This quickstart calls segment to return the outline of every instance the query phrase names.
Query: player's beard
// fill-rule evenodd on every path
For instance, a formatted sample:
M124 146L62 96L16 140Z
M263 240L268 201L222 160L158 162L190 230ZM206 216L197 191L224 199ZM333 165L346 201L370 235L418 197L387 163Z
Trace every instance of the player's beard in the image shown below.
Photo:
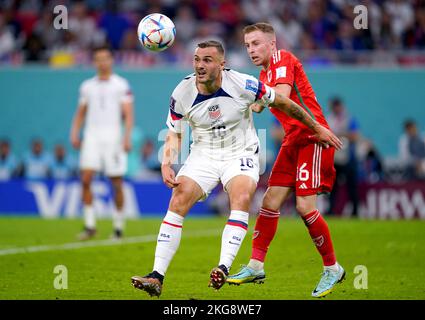
M200 80L199 75L197 75L197 79L198 83L208 86L214 83L217 79L219 75L218 74L214 74L214 72L209 72L207 71Z

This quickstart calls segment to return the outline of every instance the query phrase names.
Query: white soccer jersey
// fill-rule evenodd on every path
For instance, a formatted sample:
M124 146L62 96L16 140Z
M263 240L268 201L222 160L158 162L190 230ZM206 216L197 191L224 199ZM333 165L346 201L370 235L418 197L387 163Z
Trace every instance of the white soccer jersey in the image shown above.
M196 86L196 75L189 76L179 83L172 94L167 122L169 129L178 133L182 132L182 119L187 120L192 130L193 141L191 149L202 153L211 158L225 160L237 158L246 153L258 150L259 142L253 122L251 110L249 106L254 102L261 99L265 92L265 86L255 78L249 75L240 73L226 68L222 73L222 87L212 95L204 95L199 93Z
M92 136L102 140L117 140L121 138L122 110L122 103L128 102L132 102L133 97L127 80L113 73L108 80L101 80L96 76L84 81L80 87L80 93L79 104L87 104L87 112L85 122L84 137Z

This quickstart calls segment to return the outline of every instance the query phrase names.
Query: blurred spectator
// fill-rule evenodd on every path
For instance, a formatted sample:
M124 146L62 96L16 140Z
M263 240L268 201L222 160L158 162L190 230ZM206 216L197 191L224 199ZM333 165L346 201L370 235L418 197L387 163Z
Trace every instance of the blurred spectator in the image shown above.
M141 157L140 159L141 163L141 167L143 171L147 170L152 171L160 171L160 164L158 159L158 155L155 149L155 146L152 139L147 139L142 146L141 151Z
M364 158L361 162L361 165L359 169L360 173L359 180L369 183L375 183L384 180L384 174L382 160L379 154L376 149L372 144L368 143L368 148Z
M41 37L36 34L33 33L27 38L23 48L25 52L25 60L29 62L42 62L46 61L46 51L45 53L46 48L41 38Z
M404 134L400 137L399 142L399 153L400 157L404 164L406 168L407 179L421 179L425 178L425 142L424 138L419 135L417 127L414 121L409 119L405 121L404 126Z
M74 4L72 8L69 20L69 29L72 33L76 35L76 42L79 48L83 49L85 48L89 49L101 45L105 40L105 34L101 30L97 29L95 19L87 14L87 6L83 1L79 1Z
M360 136L358 131L359 127L357 121L349 115L341 98L337 97L330 98L330 115L327 117L329 125L333 132L344 142L344 146L342 149L335 152L334 164L336 171L336 178L334 186L330 196L330 204L329 213L333 214L335 209L336 196L340 188L345 185L347 188L348 195L352 205L352 216L357 216L358 212L358 172L359 162L358 164L357 146Z
M138 180L143 180L158 179L161 175L161 165L158 158L158 153L155 148L154 141L149 138L145 140L140 149L140 160L139 171L135 178Z
M51 165L50 170L52 178L62 180L71 178L76 176L76 168L73 160L71 156L67 155L65 148L62 144L56 144L54 150L54 156Z
M197 21L194 14L193 10L190 6L182 6L178 8L176 16L174 20L175 26L179 33L179 40L184 43L188 43L194 36L197 28Z
M34 28L33 33L39 37L44 46L51 48L56 45L61 41L62 35L63 30L59 30L53 27L53 19L54 21L53 10L50 8L46 8L42 13Z
M397 45L399 45L401 41L401 36L409 27L413 25L414 21L414 12L412 6L408 1L402 0L389 0L385 2L384 9L390 16L392 34L394 35Z
M298 49L300 46L300 41L302 33L302 27L297 20L292 8L288 5L283 9L285 10L280 11L278 16L274 15L270 18L270 23L274 26L278 42L282 43L277 43L277 47L280 48L282 47L288 50Z
M0 15L0 60L5 57L9 54L11 54L15 48L15 39L13 34L9 29L6 24L2 15Z
M130 27L130 23L126 16L119 12L118 1L116 0L109 1L108 10L101 16L99 25L103 29L106 34L112 48L115 49L119 49L122 39L125 33Z
M57 49L66 47L70 55L78 56L67 60L79 60L83 51L88 52L93 47L107 42L120 54L126 50L126 59L116 59L118 63L144 66L158 63L175 65L181 67L190 67L194 44L206 38L222 39L226 48L231 46L231 57L237 67L248 67L250 64L241 51L235 49L237 45L241 45L236 34L239 28L251 23L263 21L273 24L276 30L278 46L294 50L306 65L351 64L378 65L394 64L425 65L424 53L411 51L425 48L425 9L422 1L388 0L363 0L355 1L333 0L301 0L297 1L281 0L156 0L147 1L127 0L109 0L65 1L69 9L69 29L67 33L52 28L52 6L63 1L25 0L0 1L0 14L7 28L0 27L0 57L3 49L9 55L1 61L12 64L22 60L33 61L48 61L51 55L58 55ZM173 47L161 54L160 58L147 60L145 54L135 43L135 31L138 21L145 15L154 12L161 12L169 16L176 24L177 38ZM354 6L359 4L366 6L368 10L368 27L365 31L353 29ZM365 55L359 50L368 50ZM79 50L69 50L75 46Z
M27 153L24 157L23 162L23 167L24 177L31 180L44 179L49 177L50 173L49 169L51 166L52 161L51 156L44 152L43 147L42 141L38 139L34 139L31 143L31 151Z
M9 140L3 139L1 140L0 141L0 181L6 181L10 179L15 176L16 176L17 172L18 166L15 156L11 153Z
M265 21L275 12L274 7L273 0L242 0L241 7L243 11L248 24L255 23L261 21Z

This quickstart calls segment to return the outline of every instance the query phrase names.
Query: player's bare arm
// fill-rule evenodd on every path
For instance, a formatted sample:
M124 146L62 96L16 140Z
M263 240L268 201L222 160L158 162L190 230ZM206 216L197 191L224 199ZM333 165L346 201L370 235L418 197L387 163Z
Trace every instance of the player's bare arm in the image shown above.
M315 132L316 134L314 135L319 141L322 144L326 147L330 145L334 147L339 150L342 146L342 142L329 130L321 125L310 116L303 108L287 97L277 92L276 91L276 96L272 105L272 107L279 109L287 114L291 117L298 120Z
M177 158L179 154L181 146L182 135L169 130L167 134L164 147L163 158L161 168L162 175L163 181L169 188L173 188L178 186L179 182L176 181L175 177L175 173L172 167L172 165Z
M71 136L70 138L72 146L76 149L80 148L81 141L79 136L80 130L84 121L87 110L87 105L85 104L81 104L77 109L77 110L74 117L71 129Z
M124 135L123 146L125 151L128 152L131 150L132 146L131 139L131 135L133 127L134 122L133 103L131 102L126 102L122 104L124 123L125 130L124 128Z
M273 88L277 94L278 93L286 97L289 97L291 92L292 88L290 85L286 84L279 84ZM262 105L257 103L254 103L250 106L253 112L260 113L265 109L265 106Z

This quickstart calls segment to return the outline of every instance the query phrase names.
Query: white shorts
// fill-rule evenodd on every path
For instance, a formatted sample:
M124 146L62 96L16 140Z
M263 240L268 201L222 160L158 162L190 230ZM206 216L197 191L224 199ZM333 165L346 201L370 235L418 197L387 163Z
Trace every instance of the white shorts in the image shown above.
M182 167L178 172L177 177L182 176L186 176L192 179L200 186L204 193L203 197L201 201L206 199L212 190L221 182L225 191L227 183L234 177L240 175L245 175L250 177L257 183L259 179L259 153L248 153L245 155L235 159L227 160L215 160L195 151L190 153L190 154Z
M109 177L115 177L124 176L127 170L127 154L124 150L121 142L119 141L111 143L110 141L102 141L98 139L89 137L83 139L80 155L80 170L92 170L98 172L102 172Z

